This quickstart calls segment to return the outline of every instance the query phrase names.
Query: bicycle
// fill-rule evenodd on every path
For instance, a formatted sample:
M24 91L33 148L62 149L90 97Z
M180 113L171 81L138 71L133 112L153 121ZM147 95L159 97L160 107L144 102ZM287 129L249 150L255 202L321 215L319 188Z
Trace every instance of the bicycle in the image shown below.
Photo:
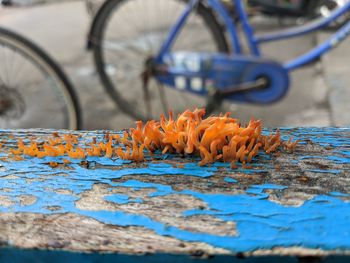
M81 128L81 117L78 99L71 83L62 69L44 50L29 40L14 32L4 28L0 27L0 128L50 128L57 129L61 128L70 129L77 129Z
M152 118L155 99L151 94L150 81L158 85L163 111L167 111L168 105L163 102L164 96L164 85L169 87L171 91L182 91L180 100L185 98L184 91L188 94L195 94L207 99L206 106L209 112L220 106L223 100L246 103L269 104L281 100L287 93L289 86L289 72L317 60L321 55L330 50L347 37L350 32L350 21L346 22L335 34L323 43L303 55L283 64L263 58L259 47L261 43L294 37L309 33L324 27L350 11L350 1L338 8L326 17L318 19L304 25L285 30L259 35L254 34L241 0L231 0L235 8L247 43L250 50L249 54L243 54L241 41L234 22L227 10L219 0L164 1L148 0L131 1L123 0L108 0L100 8L91 27L88 44L93 51L96 67L103 85L122 111L131 116L138 119ZM132 15L133 10L145 16L155 7L159 7L157 14L164 14L165 2L184 6L179 14L165 13L165 16L176 16L176 21L167 25L161 33L156 22L147 16L149 20L136 24L142 16ZM208 36L205 42L201 39L200 43L211 42L211 50L201 50L199 44L192 37L196 31L190 30L200 23L205 30ZM141 85L138 90L132 91L133 87L128 86L128 74L133 74L129 79L139 77ZM140 28L148 26L148 30L131 32L129 27L134 25ZM121 26L123 20L128 20L128 31L123 30ZM109 38L111 33L108 29L114 25L120 26L113 28L112 33L119 32L113 38ZM186 45L179 46L179 39L193 45L186 49ZM147 53L147 46L158 43L151 52ZM111 59L107 56L113 52L118 55ZM193 104L198 106L201 101L195 100ZM137 91L143 91L143 96L138 95ZM136 100L143 97L144 102ZM172 96L171 101L178 102ZM189 32L183 36L185 29ZM173 7L168 10L179 10ZM161 108L156 104L157 109Z

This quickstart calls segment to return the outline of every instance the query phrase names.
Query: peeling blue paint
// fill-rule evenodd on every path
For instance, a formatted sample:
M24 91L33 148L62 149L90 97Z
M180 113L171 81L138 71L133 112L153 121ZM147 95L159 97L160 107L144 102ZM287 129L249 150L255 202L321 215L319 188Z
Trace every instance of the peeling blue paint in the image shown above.
M238 181L237 180L230 177L225 177L224 180L229 183L237 183Z
M206 167L205 169L201 169L201 167L196 163L186 163L183 168L180 168L174 167L170 164L166 163L160 163L152 164L154 163L149 163L147 168L152 170L151 174L156 174L161 175L168 174L172 175L177 174L188 175L202 177L208 177L212 175L213 175L213 173L217 171L217 167L216 166Z
M343 154L347 156L348 157L332 156L327 156L326 159L334 161L335 163L342 164L349 164L350 162L350 155L349 155L345 153L347 151L344 151L340 153Z
M241 195L231 196L219 194L204 194L191 191L187 191L184 193L192 195L204 201L209 205L208 209L187 211L185 216L207 214L215 216L223 220L236 222L239 236L235 238L234 237L224 240L220 240L225 244L229 243L231 248L239 248L239 251L247 251L254 250L258 248L269 248L273 243L277 246L286 246L301 245L311 248L316 248L320 247L324 249L349 248L350 243L349 232L349 213L344 212L349 210L349 204L333 197L325 196L318 196L311 200L307 201L300 207L289 207L283 206L265 199L257 199L248 195ZM326 239L320 240L320 236L326 236Z
M201 242L233 251L251 251L257 249L268 249L278 246L302 246L307 248L336 249L350 249L350 203L340 198L348 197L350 193L331 192L327 195L318 195L299 206L285 206L269 199L269 192L282 193L288 187L267 182L261 185L250 185L242 194L228 193L203 193L187 189L176 191L169 185L144 182L132 179L122 182L113 181L129 175L173 176L194 176L206 180L222 167L229 169L229 164L215 164L210 167L200 167L194 162L185 164L183 168L175 167L168 162L152 163L145 163L139 168L124 168L120 166L130 162L117 159L101 158L87 158L91 163L90 170L79 165L81 160L72 160L72 171L58 168L52 169L47 163L51 161L63 161L63 157L55 158L46 157L42 159L31 158L16 162L7 162L0 160L0 166L6 169L0 170L0 189L6 188L11 190L0 194L10 199L14 204L8 207L0 206L0 212L30 212L47 214L60 213L74 213L93 218L105 223L123 226L141 226L154 231L160 235L172 236L181 240ZM184 211L182 216L210 215L224 221L236 223L238 235L226 236L188 231L156 221L142 214L134 214L117 211L95 211L80 209L75 206L82 193L91 189L95 183L105 184L111 189L125 187L135 191L142 189L152 189L146 198L134 198L130 195L109 193L104 199L119 205L135 202L146 203L148 199L171 195L189 195L205 203L205 207ZM341 132L350 132L350 129L336 129L326 128L324 132L319 129L283 129L297 138L310 139L321 146L325 145L336 148L335 153L326 157L328 161L344 165L344 170L326 169L310 169L311 173L321 173L325 176L342 173L349 174L350 152L344 149L350 149L350 141L341 137ZM264 164L253 164L253 169L245 169L240 166L231 173L260 174L268 172L274 165ZM36 202L26 206L20 204L20 195L30 195L36 197ZM224 177L225 181L239 186L239 182L231 177ZM269 161L272 157L262 153L257 160ZM302 156L299 161L314 158L325 158L321 156ZM60 206L61 210L51 211L49 206ZM69 190L70 194L56 192L62 190ZM96 164L102 164L103 168L96 168ZM168 155L167 160L171 160L174 156ZM117 169L107 169L114 165ZM6 177L13 174L12 180Z
M341 170L337 170L325 169L312 169L310 170L305 170L307 171L317 173L327 173L334 174L338 174L342 172Z

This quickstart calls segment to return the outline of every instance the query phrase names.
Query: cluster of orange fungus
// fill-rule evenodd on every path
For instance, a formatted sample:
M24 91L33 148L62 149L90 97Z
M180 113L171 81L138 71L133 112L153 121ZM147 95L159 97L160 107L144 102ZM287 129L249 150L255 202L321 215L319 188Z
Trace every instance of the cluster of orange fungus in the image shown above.
M87 144L83 147L79 146L79 139L77 135L65 134L61 137L55 132L48 141L39 143L33 140L26 146L22 139L19 139L17 143L17 149L11 149L10 151L13 155L17 156L21 155L42 158L46 156L55 157L62 156L66 156L73 159L84 159L89 156L104 157L112 158L117 156L122 159L126 160L143 161L144 157L143 150L143 146L139 147L135 144L129 143L127 140L127 134L122 138L119 134L111 135L107 132L102 141L97 142L96 138L93 138L92 142ZM64 158L63 163L70 163L70 161ZM126 145L124 151L123 149L122 144ZM53 165L49 164L52 168ZM127 146L131 144L131 147Z
M131 128L129 132L132 139L132 143L143 145L151 153L159 149L163 154L167 153L175 153L183 155L198 155L202 158L198 165L204 165L219 161L231 163L231 167L235 167L236 162L240 162L244 164L250 163L262 148L267 154L277 151L279 147L283 145L288 151L293 151L298 141L292 142L292 138L287 142L282 142L279 130L274 134L267 135L262 135L262 124L260 120L251 119L248 125L245 127L240 124L237 119L231 118L229 112L223 115L204 118L205 113L205 109L197 109L193 111L188 110L174 118L172 112L169 112L169 119L162 115L159 122L152 120L143 125L141 121L136 122L136 128Z
M206 165L218 161L230 163L233 169L238 161L244 165L250 162L261 150L269 154L276 151L282 146L289 151L293 151L298 141L293 142L291 137L288 142L282 142L279 130L274 134L262 135L262 123L258 120L251 119L247 126L242 126L237 119L231 118L229 113L204 118L205 109L197 109L193 111L187 110L175 118L170 111L168 119L162 114L159 121L151 120L145 123L141 121L136 122L136 127L123 132L123 135L106 133L103 139L98 142L94 137L91 143L87 143L84 147L79 147L78 136L66 134L61 137L56 133L46 142L39 144L33 141L27 147L22 140L18 140L18 148L10 151L15 155L26 155L41 158L45 156L67 156L71 158L83 159L89 156L104 156L109 158L118 157L124 160L143 161L145 150L151 155L157 150L163 154L168 153L184 155L196 155L201 157L200 165Z

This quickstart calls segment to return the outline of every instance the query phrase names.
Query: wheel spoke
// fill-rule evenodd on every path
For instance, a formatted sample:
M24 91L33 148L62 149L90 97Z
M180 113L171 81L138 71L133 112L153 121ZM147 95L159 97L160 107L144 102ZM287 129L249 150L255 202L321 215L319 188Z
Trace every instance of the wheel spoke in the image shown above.
M71 97L72 91L62 73L57 65L35 45L22 37L5 29L0 28L0 86L1 92L6 92L0 97L3 99L0 111L0 125L4 128L76 128L76 123L70 120L78 120L77 106Z
M140 82L139 77L147 60L151 57L155 57L169 31L185 8L186 1L176 0L107 0L96 22L97 26L92 34L94 41L94 55L98 73L106 89L121 109L126 113L135 118L139 116L158 118L160 113L171 109L178 112L188 108L205 106L206 99L187 92L177 92L175 88L162 85L154 79ZM198 1L186 24L178 36L173 46L173 51L181 51L186 50L195 52L200 51L208 52L217 50L219 48L221 52L227 51L225 38L219 24L215 21L215 17L202 2Z

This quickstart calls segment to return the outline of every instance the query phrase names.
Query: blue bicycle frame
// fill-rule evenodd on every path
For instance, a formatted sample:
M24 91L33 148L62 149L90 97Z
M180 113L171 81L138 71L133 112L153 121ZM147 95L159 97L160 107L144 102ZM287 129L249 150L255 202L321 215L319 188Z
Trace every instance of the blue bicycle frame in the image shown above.
M241 0L232 0L237 12L238 12L241 24L250 49L251 55L259 57L261 56L259 45L265 42L274 41L299 36L309 33L322 28L326 26L339 17L350 11L350 2L332 12L329 17L319 19L307 24L289 29L261 35L255 35L253 29L249 23L248 18ZM350 20L347 23L328 39L318 46L312 49L308 52L290 61L287 62L282 66L288 71L296 69L313 61L336 46L350 35ZM242 50L236 27L233 20L219 0L207 0L208 5L215 11L225 24L232 45L232 49L235 54L242 54ZM161 62L164 55L169 52L177 36L181 29L185 24L187 19L199 0L191 0L180 17L172 28L167 38L163 44L155 60L157 62Z

